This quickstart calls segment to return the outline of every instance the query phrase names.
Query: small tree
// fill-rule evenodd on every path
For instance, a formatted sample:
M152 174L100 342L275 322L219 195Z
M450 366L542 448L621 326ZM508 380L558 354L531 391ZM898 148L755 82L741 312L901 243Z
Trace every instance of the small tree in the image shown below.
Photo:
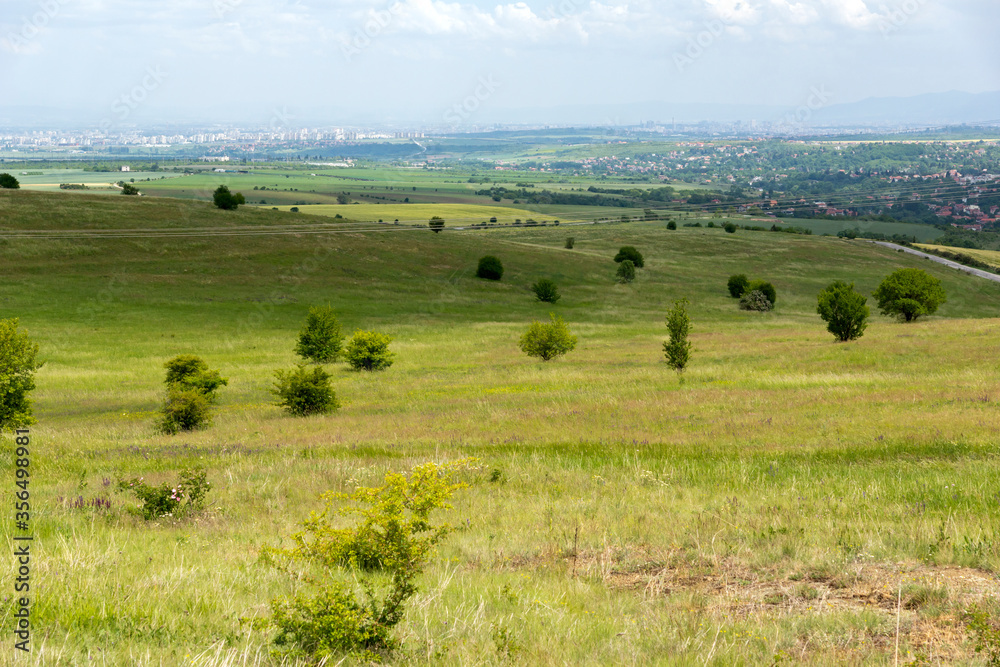
M675 230L677 229L677 225L675 221L670 219L667 223L667 229L670 230Z
M5 189L20 189L19 181L15 177L8 173L2 173L0 176L0 188Z
M744 293L740 299L739 305L740 309L750 311L767 312L773 309L773 303L770 301L765 293L759 290L749 290Z
M682 299L675 302L673 308L668 312L666 320L669 336L669 340L663 343L664 352L669 366L679 373L683 372L688 363L692 346L688 339L690 320L686 310L688 303L687 299Z
M731 222L727 222L723 227L725 232L732 234L737 231L737 226Z
M330 306L311 307L296 344L295 352L304 359L319 363L327 363L336 361L341 352L344 337L341 332L341 327L334 311Z
M856 339L862 336L867 325L866 321L869 315L869 309L866 303L868 299L856 291L853 283L849 284L838 280L827 286L818 296L818 303L817 312L826 323L828 330L842 342Z
M479 261L476 276L483 279L493 280L498 281L502 278L504 270L501 260L494 256L489 255L482 257Z
M337 203L341 205L345 205L349 203L349 199L348 194L342 193L337 195Z
M39 348L37 344L32 343L26 331L18 331L18 319L0 319L0 431L12 430L33 424L35 420L32 416L31 401L28 395L35 387L34 372L43 365L35 360Z
M202 394L210 402L214 400L217 389L228 384L227 379L221 377L217 370L210 370L205 361L195 355L179 355L163 364L167 371L165 381L168 388L175 387L182 390L195 390Z
M620 263L626 260L631 260L636 268L644 268L644 259L642 255L635 247L629 246L623 246L619 251L614 258L615 263Z
M283 407L293 416L304 416L329 413L339 408L330 380L331 376L320 366L309 367L305 364L299 364L293 371L275 371L276 381L270 392L279 398L278 405Z
M575 348L577 338L571 334L568 328L561 318L557 318L554 314L550 314L551 323L545 324L535 321L522 336L519 342L520 349L529 356L538 357L545 361L564 354Z
M232 193L226 185L220 185L215 191L213 195L213 202L217 208L225 210L236 210L238 206L245 203L245 197L240 193Z
M772 310L776 302L776 291L773 285L769 282L761 280L756 280L751 282L746 291L757 291L762 292L770 303L771 308Z
M619 282L623 284L631 283L635 280L636 274L635 267L631 260L625 260L620 263L616 272L616 276Z
M923 315L933 314L947 298L940 280L919 269L908 268L895 271L884 279L873 294L882 313L888 315L896 316L908 323Z
M574 237L567 237L566 241L565 242L565 248L568 249L573 249L575 244L575 240Z
M729 277L727 285L728 290L732 298L739 298L748 290L750 283L748 277L744 274L736 274Z
M387 349L392 339L390 336L372 331L356 331L345 350L345 356L350 366L355 370L365 370L370 371L383 370L392 365L395 355Z
M428 223L429 228L436 233L439 233L444 227L445 223L444 219L438 216L433 216Z
M161 410L162 415L158 428L164 433L173 435L181 431L190 431L209 425L211 421L209 399L204 393L194 388L185 388L180 385L176 384L168 387L166 399Z
M531 288L539 301L555 304L561 297L558 291L557 285L551 279L543 278L534 283Z
M120 183L121 189L121 194L128 196L136 196L140 194L140 191L133 185L129 183L122 182Z

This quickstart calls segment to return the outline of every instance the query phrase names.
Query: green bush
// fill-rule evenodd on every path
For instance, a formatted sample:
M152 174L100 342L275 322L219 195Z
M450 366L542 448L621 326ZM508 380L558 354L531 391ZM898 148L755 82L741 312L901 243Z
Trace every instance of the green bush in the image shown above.
M391 336L372 331L357 331L349 342L345 351L345 356L349 364L353 369L371 371L383 370L392 365L395 355L387 349L392 340Z
M635 280L636 274L635 267L631 260L625 260L619 264L616 274L618 282L625 284L633 282Z
M776 302L776 291L773 285L769 282L761 280L755 280L750 283L747 291L759 291L763 293L770 303L772 310Z
M962 613L962 619L968 630L972 633L975 646L975 652L982 655L986 660L986 664L992 667L1000 667L1000 625L994 615L974 604Z
M327 493L320 496L327 506L302 524L304 529L293 536L294 547L287 549L265 548L262 555L278 569L304 580L318 591L313 597L301 593L293 598L272 600L272 624L279 630L273 642L291 656L323 661L344 653L365 654L376 651L392 651L400 645L391 632L404 616L406 602L418 591L415 583L435 545L452 530L446 524L432 524L431 515L435 510L450 508L449 499L466 484L453 482L454 475L471 459L443 465L429 463L412 468L409 475L388 472L381 487L358 487L352 494ZM389 580L379 594L366 572L376 571ZM306 565L312 573L300 578L290 564ZM341 528L342 516L361 520L355 527ZM349 582L361 580L356 591Z
M182 516L190 511L203 509L205 496L211 489L211 485L204 470L196 467L180 471L179 480L176 484L165 483L158 486L151 486L144 482L142 478L134 478L128 481L120 480L118 486L120 490L132 492L141 503L137 510L146 521L166 516Z
M217 389L228 384L227 379L221 377L217 370L210 370L206 362L195 355L179 355L163 364L167 371L165 382L169 388L174 387L183 390L195 390L204 395L209 402L214 400Z
M759 290L749 290L740 297L739 307L743 310L762 312L766 312L773 309L773 303L770 301L765 293Z
M920 269L907 268L895 271L884 279L873 294L882 314L895 316L907 322L915 320L920 316L933 314L942 303L946 302L947 298L940 280Z
M330 306L311 307L299 336L295 350L296 354L304 359L319 363L327 363L336 361L341 353L344 337L341 332L341 327L334 311Z
M498 281L503 277L504 269L501 260L493 255L488 255L483 257L479 261L476 276L483 279Z
M666 320L669 336L669 340L663 343L664 352L669 366L679 373L683 372L690 359L691 344L688 340L690 321L687 311L688 300L682 299L675 302L673 308L668 312Z
M445 220L438 216L433 216L428 223L429 228L436 233L440 232L445 226Z
M736 274L729 277L727 284L728 290L732 298L739 298L748 290L750 283L748 277L744 274Z
M543 278L533 284L531 288L539 301L555 304L561 297L558 291L557 285L552 280Z
M666 226L668 230L675 230L677 229L677 225L675 221L671 220L667 222L667 226Z
M160 431L167 434L175 434L181 431L188 431L207 426L211 423L210 408L210 402L208 396L197 388L184 388L180 385L176 384L168 386L166 399L161 410L162 415L159 425Z
M38 344L32 343L26 331L18 331L18 319L2 319L0 323L0 431L18 429L35 423L32 413L29 393L35 388L34 373L43 365L35 359L39 348Z
M551 323L545 324L535 321L522 336L519 342L520 349L529 356L538 357L545 361L573 350L577 342L577 338L571 334L563 320L550 313Z
M567 237L566 241L565 242L565 248L568 249L573 249L575 244L575 238L573 237Z
M817 312L826 323L828 330L842 342L856 339L862 336L867 325L866 321L870 311L866 304L867 299L855 290L853 283L849 284L838 280L827 286L818 296Z
M216 207L225 210L236 210L240 204L245 204L245 197L240 193L233 194L226 185L221 185L213 192L213 201Z
M314 414L325 414L340 408L330 381L331 376L320 366L309 367L305 364L299 364L293 371L275 371L276 381L270 392L280 399L278 405L285 408L290 414L297 416L306 416Z
M723 227L724 231L731 234L735 233L737 230L737 226L731 222L727 222Z
M5 189L20 189L19 181L12 175L8 173L2 173L0 176L0 188Z
M623 246L619 251L614 258L615 263L620 263L626 260L631 260L636 268L644 268L644 259L642 255L635 247L629 246Z

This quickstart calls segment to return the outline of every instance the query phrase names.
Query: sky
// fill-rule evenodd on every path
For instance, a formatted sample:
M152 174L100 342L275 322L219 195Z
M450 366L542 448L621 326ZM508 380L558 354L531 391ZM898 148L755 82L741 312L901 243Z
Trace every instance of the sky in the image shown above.
M863 100L957 90L975 93L1000 90L1000 2L993 0L538 0L510 3L462 0L3 0L0 16L0 107L57 109L74 118L114 126L158 120L216 120L289 127L309 122L418 121L455 125L538 119L622 122L622 108L647 102L642 113L655 114L656 105L737 104L797 109Z

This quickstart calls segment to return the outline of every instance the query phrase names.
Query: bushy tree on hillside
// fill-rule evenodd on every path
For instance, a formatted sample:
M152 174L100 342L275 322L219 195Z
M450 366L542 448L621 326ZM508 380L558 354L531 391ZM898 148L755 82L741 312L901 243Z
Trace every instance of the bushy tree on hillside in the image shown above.
M616 275L618 282L625 284L633 282L635 280L636 274L635 266L631 260L625 260L619 264Z
M283 407L293 416L305 416L328 413L340 408L330 382L331 376L320 366L309 366L300 363L294 370L288 371L279 370L275 372L276 381L270 392L279 398L278 405Z
M483 257L479 261L476 276L483 279L498 281L503 277L504 269L501 260L493 255L488 255Z
M343 343L343 337L340 324L333 309L329 306L311 307L296 344L295 352L302 358L318 363L327 363L336 361L340 355Z
M641 253L633 246L623 246L619 251L614 258L615 263L620 263L626 260L631 260L636 268L644 268L644 259Z
M385 369L392 365L395 355L389 351L388 347L392 340L390 336L373 331L357 331L348 344L344 353L349 365L355 370L377 371Z
M732 298L739 298L748 290L750 283L748 277L744 274L736 274L729 277L727 285L728 290Z
M520 349L529 356L540 357L544 362L571 351L576 346L577 338L571 334L567 326L562 319L550 314L550 323L546 324L537 321L533 322L527 331L522 336L519 342Z
M826 323L828 330L842 342L856 339L862 336L867 325L866 321L869 315L869 309L866 303L868 299L856 291L853 283L849 284L838 280L827 286L818 296L818 303L817 312Z
M19 189L20 185L18 180L12 175L8 173L2 173L0 176L0 188L7 189Z
M679 373L683 372L690 359L691 344L688 340L690 321L687 311L688 300L682 299L675 302L673 308L667 313L666 321L670 340L664 342L663 346L668 365Z
M429 228L436 233L438 233L444 228L445 224L444 219L438 216L433 216L428 223Z
M556 303L561 298L556 283L548 278L543 278L534 283L531 288L539 301L550 303Z
M761 280L755 280L750 283L747 291L758 291L764 294L773 309L776 302L776 291L773 285L769 282Z
M245 203L245 197L240 193L232 193L226 185L220 185L215 191L213 195L213 201L216 207L225 210L236 210L238 206Z
M18 319L0 319L0 432L24 427L36 422L32 416L31 403L28 393L35 388L34 373L42 364L36 360L39 346L31 341L26 331L18 331Z
M939 279L932 276L921 269L908 268L897 270L885 278L873 294L882 313L888 315L896 316L908 323L924 315L933 314L941 304L945 302L947 297Z

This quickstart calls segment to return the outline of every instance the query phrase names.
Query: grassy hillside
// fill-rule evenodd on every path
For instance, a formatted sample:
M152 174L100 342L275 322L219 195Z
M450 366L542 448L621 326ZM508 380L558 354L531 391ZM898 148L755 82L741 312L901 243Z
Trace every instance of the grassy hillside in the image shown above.
M419 462L478 457L447 520L460 528L441 545L399 630L405 648L388 662L448 664L772 664L876 664L893 660L899 602L901 659L927 654L944 663L977 664L960 612L976 601L995 610L1000 566L1000 467L997 456L997 344L1000 286L870 244L830 238L698 228L668 231L662 223L569 226L460 232L353 223L326 224L285 212L247 208L225 213L198 201L17 192L0 192L0 318L17 317L40 345L45 365L37 374L32 500L39 597L33 610L37 641L31 664L80 663L92 654L107 664L280 664L268 654L269 631L244 619L266 618L269 600L297 587L258 559L261 546L286 543L326 490L349 491ZM310 304L336 307L346 331L374 328L391 334L398 361L384 373L366 374L331 365L341 410L329 416L297 419L280 412L268 391L275 369L291 367L295 338ZM907 325L876 315L861 341L838 345L815 313L816 293L833 279L850 280L869 296L883 276L899 267L920 267L941 278L949 297L936 316ZM182 353L199 354L226 377L212 428L176 436L159 435L153 428L163 393L163 361ZM118 477L170 481L189 464L204 465L213 484L207 510L191 519L145 522L128 511L136 499L113 490ZM530 320L561 315L580 341L568 356L545 364L525 357L515 344ZM682 382L663 362L664 312L681 297L691 300L693 358ZM778 307L770 314L741 313L726 291L726 277L737 272L773 281ZM615 284L613 254L624 244L643 251L647 264L630 287ZM474 278L476 262L485 253L499 256L507 269L500 284ZM528 286L542 276L557 281L564 297L555 305L536 303ZM85 505L97 497L111 500L110 510ZM0 585L13 590L12 568L5 569ZM29 229L59 238L24 238Z

